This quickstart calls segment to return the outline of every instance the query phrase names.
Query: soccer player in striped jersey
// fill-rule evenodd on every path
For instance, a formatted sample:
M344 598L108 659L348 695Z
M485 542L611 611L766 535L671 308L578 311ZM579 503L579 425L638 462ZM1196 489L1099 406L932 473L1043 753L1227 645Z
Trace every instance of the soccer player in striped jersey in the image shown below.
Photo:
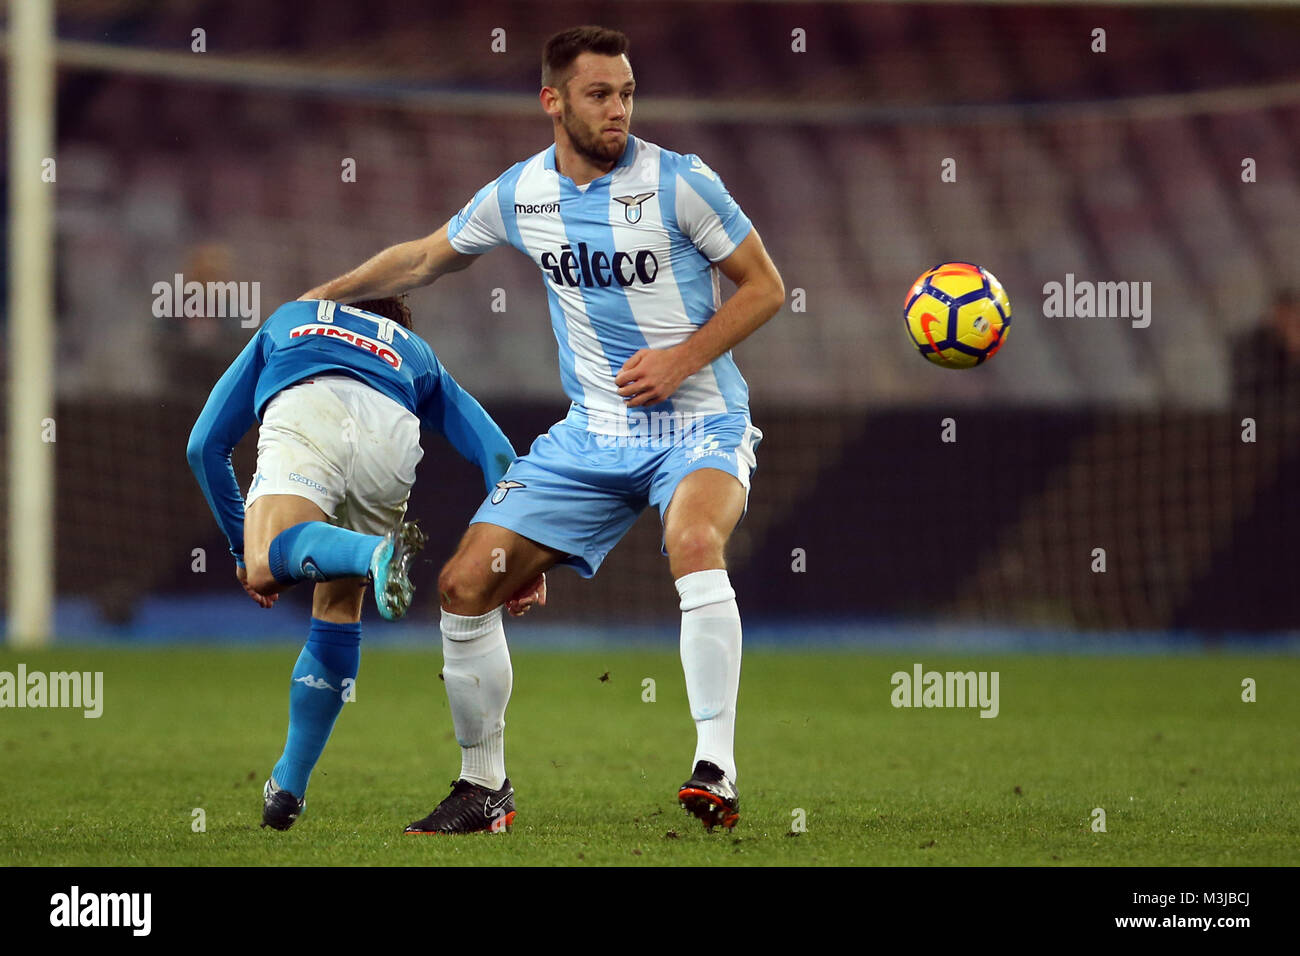
M281 590L305 579L315 582L310 633L292 674L289 729L285 748L264 788L263 825L286 831L304 810L307 783L345 701L349 699L359 668L362 601L371 579L382 616L393 621L403 615L413 595L407 569L424 536L403 518L421 452L420 427L443 434L460 453L478 465L490 490L515 458L513 447L477 401L463 390L413 330L406 305L393 297L349 306L332 301L292 302L273 312L217 383L190 435L186 456L229 544L240 585L261 607L271 608ZM244 502L230 460L233 448L255 422L260 422L256 473Z
M715 174L698 156L678 154L629 134L635 86L624 34L593 26L558 33L545 43L540 101L553 126L554 145L513 166L475 194L461 211L433 235L388 248L349 273L307 293L305 297L347 298L397 294L463 268L496 246L511 245L537 264L547 291L564 389L572 401L568 414L517 460L482 505L440 577L445 686L462 755L461 776L434 812L406 828L409 833L459 833L502 828L514 815L513 789L505 772L502 728L513 679L500 608L521 612L545 599L545 570L565 563L589 578L647 504L658 508L664 526L663 545L681 601L681 657L697 736L691 776L678 790L679 801L709 827L735 825L739 807L733 742L741 655L741 620L723 556L727 540L744 513L760 432L750 421L747 387L729 350L773 316L785 299L782 281L753 226ZM737 284L733 296L721 302L718 273ZM493 573L493 553L505 555L505 571Z

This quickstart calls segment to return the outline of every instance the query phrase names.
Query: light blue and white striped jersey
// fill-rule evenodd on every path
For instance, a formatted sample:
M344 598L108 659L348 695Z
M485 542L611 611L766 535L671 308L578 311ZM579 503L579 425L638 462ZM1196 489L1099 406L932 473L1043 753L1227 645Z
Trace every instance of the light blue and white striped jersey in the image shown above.
M696 156L679 154L629 135L625 151L612 171L581 188L556 170L555 145L515 165L479 191L447 225L451 245L461 254L480 254L507 243L530 257L544 274L564 389L573 402L567 420L594 433L626 435L648 411L687 419L728 412L748 413L748 388L729 351L684 381L669 400L644 409L627 409L613 381L619 369L638 348L666 348L681 343L712 316L721 303L716 263L728 257L753 227L715 173Z

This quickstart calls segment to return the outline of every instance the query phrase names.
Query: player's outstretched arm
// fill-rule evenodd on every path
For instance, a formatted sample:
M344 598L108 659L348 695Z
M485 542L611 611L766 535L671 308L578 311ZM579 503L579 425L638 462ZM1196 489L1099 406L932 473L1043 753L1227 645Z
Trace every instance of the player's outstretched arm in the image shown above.
M462 456L480 466L488 491L492 490L516 456L513 446L500 428L475 398L462 388L445 368L440 368L439 390L422 417L422 424L443 434Z
M436 232L423 238L397 244L382 251L348 273L320 285L303 294L299 299L325 299L348 302L399 295L412 289L431 283L443 275L467 268L477 256L460 254L450 245L446 224Z
M244 504L231 462L233 448L256 421L254 408L256 386L262 365L262 334L258 332L218 381L193 428L187 444L188 462L237 562L242 565L244 542Z
M651 405L669 398L684 380L742 341L773 316L784 303L785 293L783 282L756 230L752 230L728 257L717 263L722 272L737 285L737 290L707 321L684 342L668 349L642 349L633 354L619 371L614 381L629 407Z

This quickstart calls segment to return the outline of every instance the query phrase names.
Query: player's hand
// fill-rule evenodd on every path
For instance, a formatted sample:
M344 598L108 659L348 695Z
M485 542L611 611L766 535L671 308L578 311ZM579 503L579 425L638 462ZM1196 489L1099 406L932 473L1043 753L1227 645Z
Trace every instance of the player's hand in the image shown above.
M236 566L236 576L246 593L260 606L264 608L271 608L280 595L275 594L268 597L260 594L251 588L247 580L247 568Z
M655 404L668 399L695 369L681 345L665 349L641 349L634 353L624 364L615 378L615 385L629 408Z
M545 574L543 573L527 585L519 590L507 600L506 607L510 614L517 617L522 616L534 605L545 606L547 602L546 597L546 585Z

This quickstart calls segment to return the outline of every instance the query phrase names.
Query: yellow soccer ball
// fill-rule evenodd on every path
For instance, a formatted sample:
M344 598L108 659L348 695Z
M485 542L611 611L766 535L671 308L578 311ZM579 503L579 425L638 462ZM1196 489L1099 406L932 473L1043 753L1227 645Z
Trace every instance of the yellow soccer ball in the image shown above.
M1009 300L1000 282L988 271L975 264L963 262L946 262L926 271L913 284L906 297L904 315L907 332L920 354L935 364L946 368L967 369L983 363L1001 348L1009 331L1011 312Z

